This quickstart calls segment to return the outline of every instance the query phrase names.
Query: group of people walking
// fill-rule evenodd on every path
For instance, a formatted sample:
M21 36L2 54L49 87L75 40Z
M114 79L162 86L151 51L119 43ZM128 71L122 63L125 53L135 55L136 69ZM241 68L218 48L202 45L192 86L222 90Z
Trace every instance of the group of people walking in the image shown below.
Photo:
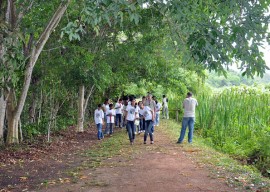
M104 135L112 135L114 131L114 127L118 127L121 128L126 127L131 146L132 144L133 146L136 134L144 133L144 137L143 141L145 145L149 134L151 144L155 143L154 142L154 134L155 126L159 126L160 114L162 108L162 114L164 119L169 119L168 104L168 100L165 95L163 95L162 104L158 102L155 96L153 96L149 93L146 97L144 95L141 100L142 101L137 102L134 96L125 97L121 98L114 104L108 99L106 99L103 105L99 103L94 115L95 123L97 127L97 137L99 140L104 138ZM177 142L178 144L183 142L187 126L189 128L188 141L190 143L192 143L193 134L195 118L195 109L198 104L197 100L192 97L192 93L188 92L187 96L183 102L184 116L182 122L182 127L179 138ZM103 133L102 128L104 124L105 130Z
M100 103L95 111L94 117L98 132L97 136L99 140L105 137L103 135L112 135L115 127L121 128L126 127L131 145L135 144L134 143L136 133L137 134L144 133L144 141L145 145L149 134L150 138L150 143L153 144L154 140L153 135L155 126L159 126L160 116L161 109L163 109L162 113L164 118L169 118L168 111L168 100L164 94L163 97L162 104L158 102L155 96L149 95L142 97L141 101L137 102L134 96L128 96L121 98L114 104L107 98L102 106ZM104 133L102 130L103 124L105 127Z

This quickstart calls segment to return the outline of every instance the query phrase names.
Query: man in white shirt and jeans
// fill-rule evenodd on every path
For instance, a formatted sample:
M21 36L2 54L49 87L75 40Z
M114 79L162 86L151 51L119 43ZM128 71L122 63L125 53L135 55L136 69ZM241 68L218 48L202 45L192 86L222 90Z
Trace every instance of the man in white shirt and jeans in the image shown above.
M197 105L198 107L198 103L196 99L192 97L192 93L190 92L188 92L186 97L183 102L184 114L184 116L182 122L182 127L179 139L178 139L177 143L182 143L184 139L187 126L189 127L188 140L189 143L192 143L193 133L194 129L195 115L195 109Z

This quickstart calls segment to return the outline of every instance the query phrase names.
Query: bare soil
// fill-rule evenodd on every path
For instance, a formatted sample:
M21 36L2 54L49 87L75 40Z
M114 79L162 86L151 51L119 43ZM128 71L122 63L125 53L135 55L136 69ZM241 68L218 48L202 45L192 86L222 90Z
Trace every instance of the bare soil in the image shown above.
M134 192L138 191L145 192L204 192L222 192L245 191L245 190L228 186L225 178L218 178L203 164L196 162L196 154L201 150L187 144L180 145L169 139L169 137L157 128L154 135L155 140L155 144L143 144L143 135L137 135L135 144L131 146L126 135L126 139L123 145L123 154L112 157L102 161L101 167L79 169L78 172L74 172L77 177L67 174L68 170L73 170L81 166L82 163L90 160L81 155L84 151L94 147L100 142L96 138L96 131L95 127L90 127L85 133L79 134L74 134L74 128L71 128L63 133L59 138L48 146L40 149L35 148L33 155L23 155L13 154L13 157L8 151L3 151L1 158L3 158L3 154L9 154L6 158L1 159L0 176L0 192L13 191L69 192L71 191L86 192ZM25 151L20 153L26 153Z
M228 186L224 179L215 178L204 166L195 162L187 153L196 153L199 149L191 148L185 148L174 141L170 141L167 136L161 133L157 130L155 133L155 142L153 145L149 144L143 144L143 136L138 134L135 144L131 147L128 141L123 146L132 152L127 155L113 157L105 161L101 167L94 169L85 170L80 173L86 178L75 183L68 183L64 185L60 185L46 188L40 191L57 192L61 191L104 192L132 192L136 191L161 192L181 192L179 191L192 192L202 191L209 192L214 192L237 191L236 189Z
M13 191L26 191L38 189L43 183L45 184L51 181L56 180L62 177L68 178L67 170L74 168L80 165L84 159L80 154L83 151L95 146L96 143L101 142L96 139L96 130L95 126L89 126L84 133L76 133L75 127L71 127L56 134L52 135L52 142L47 144L46 139L48 139L44 136L39 137L35 143L23 143L19 146L9 146L1 150L0 151L0 192Z

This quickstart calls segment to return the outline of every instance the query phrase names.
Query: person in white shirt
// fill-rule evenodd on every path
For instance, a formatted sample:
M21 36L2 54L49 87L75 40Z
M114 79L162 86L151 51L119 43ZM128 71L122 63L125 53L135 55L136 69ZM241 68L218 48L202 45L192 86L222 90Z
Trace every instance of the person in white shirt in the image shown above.
M179 139L178 139L177 143L182 143L184 139L187 126L188 126L189 130L188 137L188 142L191 143L192 143L194 127L195 119L195 109L197 105L198 107L198 103L196 99L192 97L192 93L190 92L188 92L186 97L183 102L184 114L182 122L182 127Z
M138 104L135 100L135 107L138 112L136 115L134 125L135 123L135 134L140 133L141 133L140 124L139 115L139 111L140 109Z
M123 110L122 108L123 114L123 126L124 128L125 126L127 131L126 121L126 115L125 117L126 113L125 112L128 105L129 99L127 96L124 96L123 99Z
M106 113L109 109L109 99L107 99L109 98L105 99L103 106L102 104L102 109L104 113L104 120L106 124L105 126L107 130L107 118Z
M153 112L154 119L155 119L156 111L155 113L156 107L156 103L152 98L152 94L148 93L148 94L146 101L143 103L145 107L146 106L150 107ZM154 122L151 129L152 133L154 133Z
M138 109L136 109L135 104L135 100L131 98L131 104L129 105L127 105L125 112L126 121L127 129L129 137L130 143L132 145L134 144L135 136L135 127L134 122L136 118L138 111Z
M166 95L163 95L162 106L163 107L162 110L162 115L164 119L169 119L168 104L168 98L167 100Z
M104 137L102 131L102 126L104 123L104 115L101 104L98 104L98 108L96 109L94 113L94 117L95 123L97 127L97 132L98 130L97 134L98 140L103 139Z
M156 113L155 122L155 126L159 126L160 116L160 111L161 107L162 107L160 103L156 100Z
M151 142L149 143L153 144L154 142L153 137L153 133L151 129L152 129L154 122L154 117L155 119L154 112L149 106L144 106L143 102L142 104L141 102L140 107L141 111L140 111L143 115L144 120L145 118L145 129L144 140L144 144L146 144L148 134L149 134Z
M117 103L115 105L116 118L115 121L115 126L119 126L119 128L122 128L122 112L123 108L122 99L119 99Z
M108 109L106 113L107 119L107 124L106 128L105 133L108 134L112 135L113 133L113 125L114 127L116 113L114 107L113 109L113 104L109 104L109 111Z

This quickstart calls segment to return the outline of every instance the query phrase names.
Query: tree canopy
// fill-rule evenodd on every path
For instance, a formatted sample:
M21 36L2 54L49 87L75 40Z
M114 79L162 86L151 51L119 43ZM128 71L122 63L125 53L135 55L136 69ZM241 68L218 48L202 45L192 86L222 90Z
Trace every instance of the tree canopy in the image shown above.
M202 85L206 76L205 69L226 75L226 68L236 62L243 75L250 77L257 75L262 76L268 68L259 49L265 40L269 44L269 0L258 1L250 0L216 0L193 0L150 1L140 0L104 0L100 1L90 0L54 0L49 2L29 0L2 0L0 4L0 43L0 56L1 61L0 70L0 84L2 109L0 117L0 126L1 138L4 129L8 129L11 138L18 138L18 127L20 120L26 125L36 122L29 119L29 115L40 122L43 114L49 123L44 125L43 130L61 114L62 110L74 110L79 87L84 86L89 96L82 95L88 99L91 95L90 108L97 102L101 102L103 98L109 96L115 98L128 93L127 87L132 86L140 93L147 91L157 91L157 87L173 95L182 94L189 90L196 92ZM42 107L45 102L57 108L56 112ZM9 143L17 141L10 138Z

